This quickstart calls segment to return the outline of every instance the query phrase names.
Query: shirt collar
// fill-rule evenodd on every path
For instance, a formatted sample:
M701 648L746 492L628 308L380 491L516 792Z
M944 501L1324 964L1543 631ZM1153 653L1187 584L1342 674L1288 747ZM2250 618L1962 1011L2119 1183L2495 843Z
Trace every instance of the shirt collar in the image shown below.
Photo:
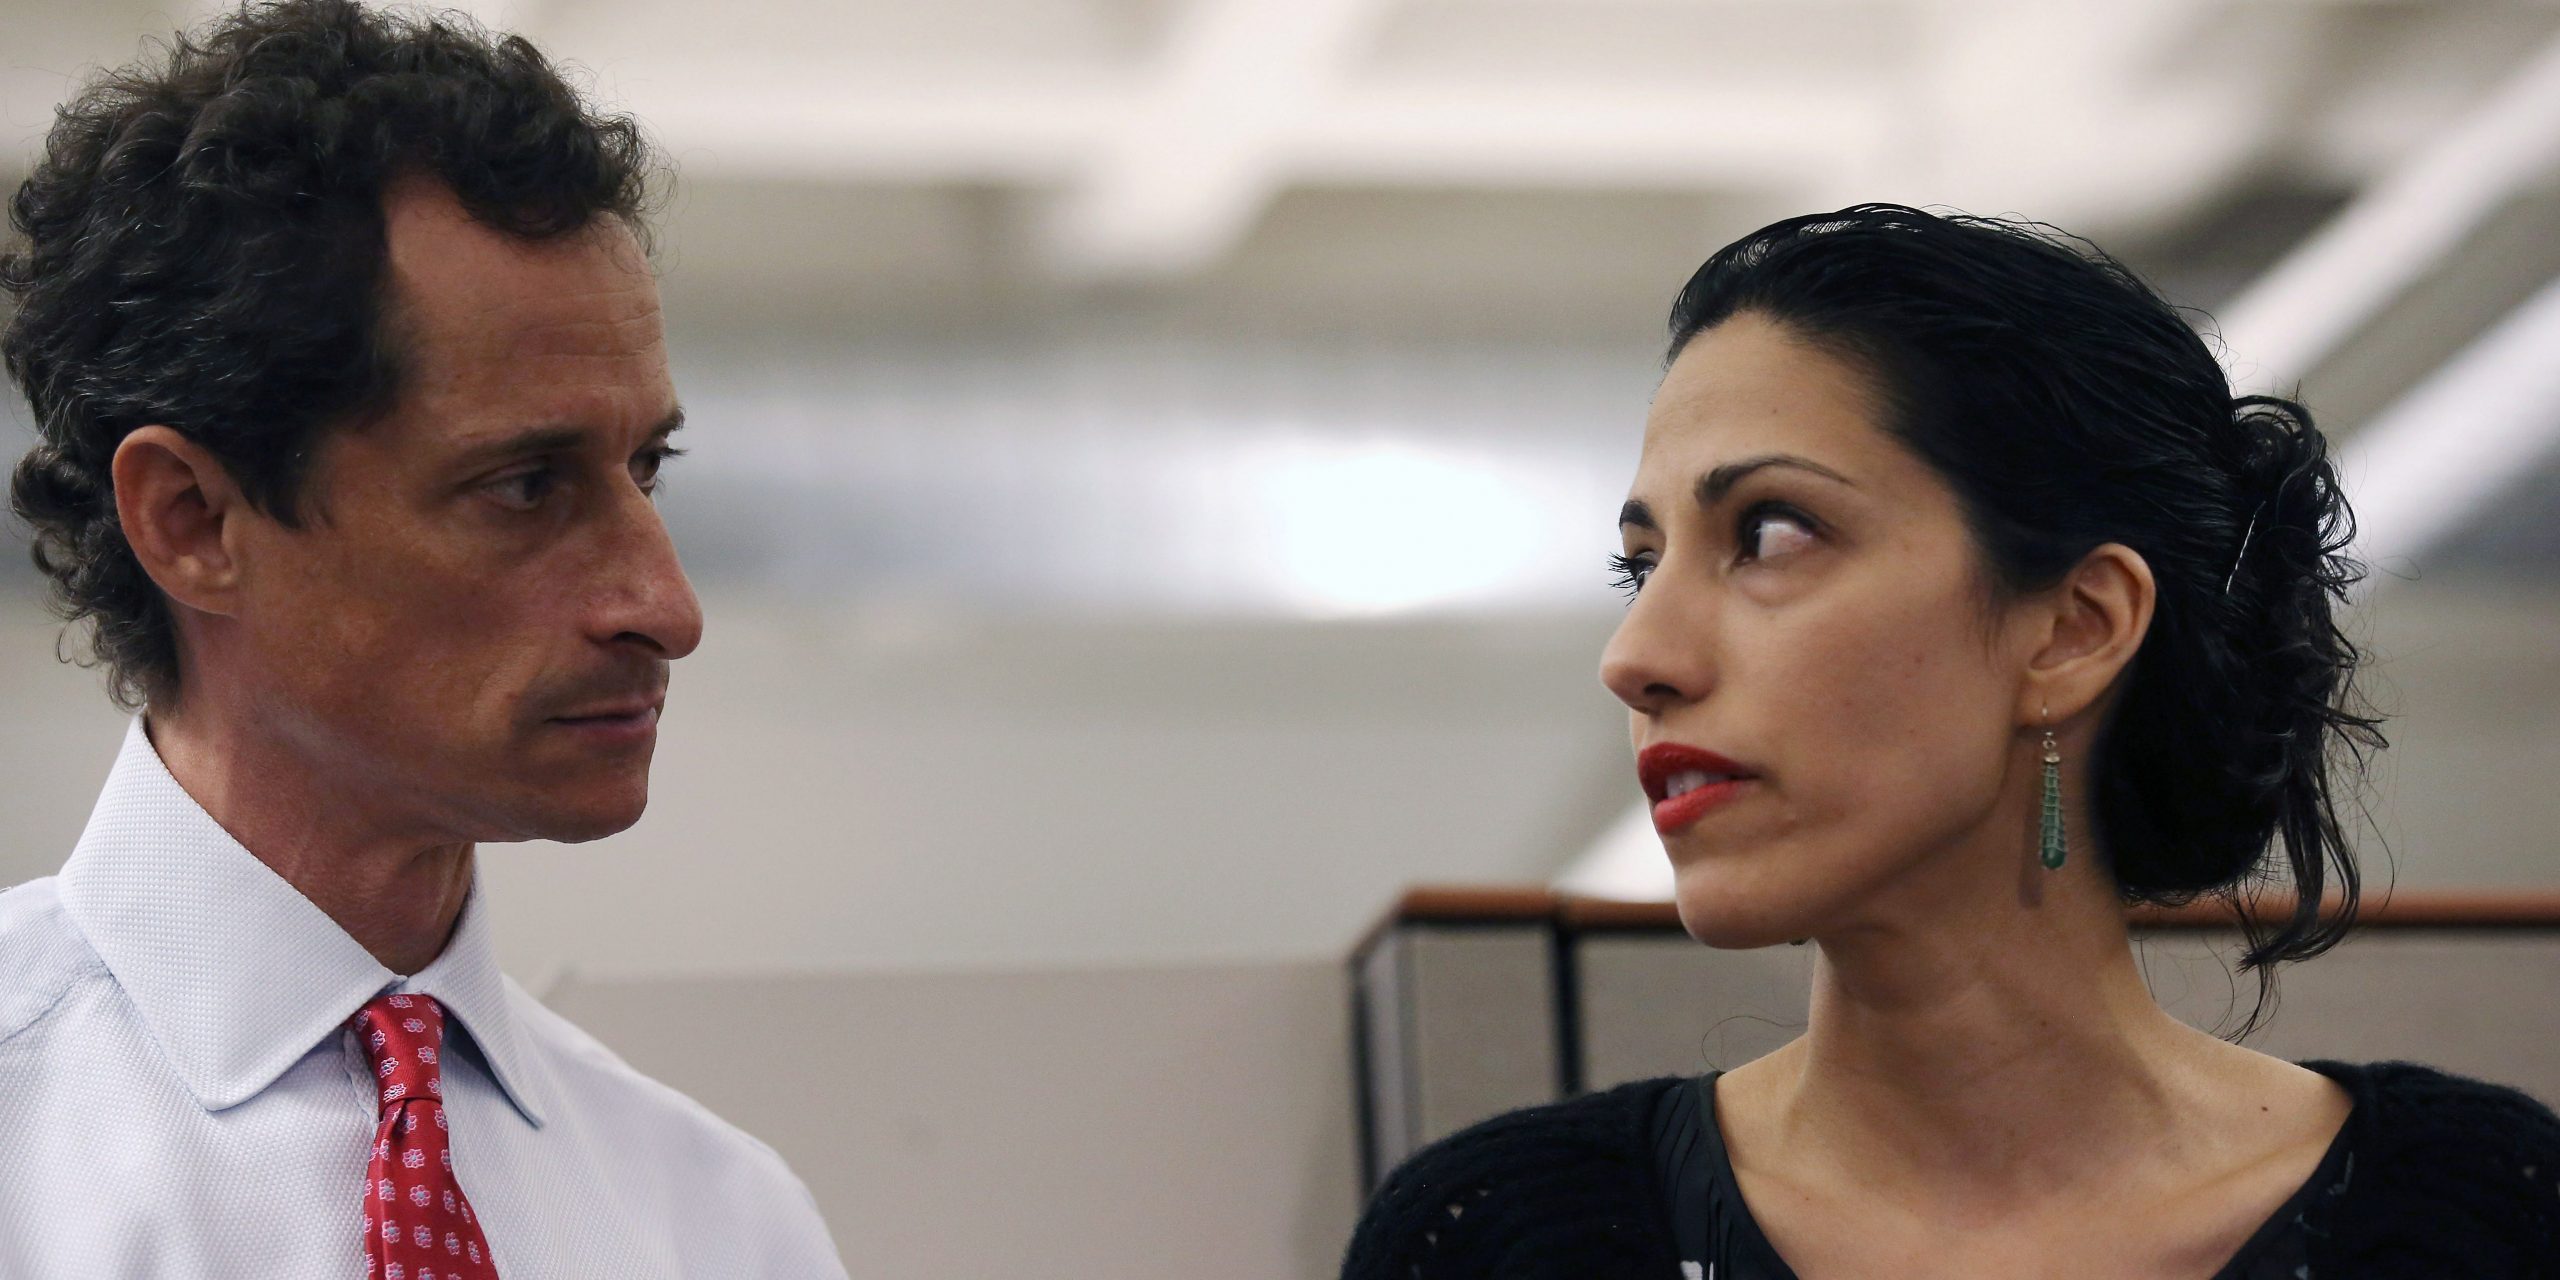
M79 844L57 881L63 906L132 1003L162 1054L199 1104L215 1112L253 1098L341 1027L367 1000L388 990L434 995L464 1025L513 1105L532 1125L541 1125L540 1086L513 1019L488 935L476 879L444 952L412 979L390 972L327 915L236 841L169 774L136 716Z
M526 1049L489 936L486 903L475 870L473 883L444 952L413 977L391 989L433 996L469 1035L512 1105L536 1128L541 1127L549 1093L537 1058Z

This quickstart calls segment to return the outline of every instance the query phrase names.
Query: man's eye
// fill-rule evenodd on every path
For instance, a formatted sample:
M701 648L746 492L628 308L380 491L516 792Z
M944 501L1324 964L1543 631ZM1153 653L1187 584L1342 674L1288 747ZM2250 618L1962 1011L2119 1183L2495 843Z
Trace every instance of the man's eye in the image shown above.
M683 455L683 450L670 446L654 446L635 456L631 464L631 476L643 493L655 494L659 486L659 473L667 461Z
M1808 517L1783 504L1771 502L1758 504L1745 511L1738 520L1737 541L1742 550L1741 560L1755 561L1774 556L1782 556L1812 540L1815 525ZM1762 533L1774 523L1783 529L1774 541L1766 540Z
M557 475L553 468L546 465L506 474L490 481L486 487L507 505L528 510L540 505L557 485Z

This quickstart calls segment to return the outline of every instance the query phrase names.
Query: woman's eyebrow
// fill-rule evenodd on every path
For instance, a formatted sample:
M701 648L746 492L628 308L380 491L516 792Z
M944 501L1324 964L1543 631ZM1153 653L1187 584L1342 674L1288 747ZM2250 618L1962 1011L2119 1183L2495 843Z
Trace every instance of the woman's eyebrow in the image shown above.
M1834 470L1801 456L1786 454L1767 454L1719 465L1700 478L1694 491L1700 507L1714 507L1746 476L1769 467L1786 467L1803 470L1854 488L1855 483Z
M1711 507L1718 503L1746 476L1762 469L1781 466L1803 470L1851 487L1856 487L1854 482L1827 467L1797 455L1772 454L1758 456L1720 465L1701 477L1694 490L1700 507ZM1649 505L1641 500L1630 500L1621 507L1619 526L1647 530L1657 529L1658 525Z

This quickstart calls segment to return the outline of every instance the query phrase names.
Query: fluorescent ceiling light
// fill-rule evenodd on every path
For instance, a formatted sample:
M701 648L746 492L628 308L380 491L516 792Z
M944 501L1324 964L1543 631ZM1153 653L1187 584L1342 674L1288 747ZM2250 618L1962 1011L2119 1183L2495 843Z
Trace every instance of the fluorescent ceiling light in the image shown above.
M2244 389L2284 393L2490 217L2513 193L2547 176L2560 153L2560 41L2555 41L2420 154L2383 178L2256 281L2223 315L2221 328L2234 383Z
M2354 553L2381 574L2400 572L2511 484L2529 474L2535 462L2560 444L2560 280L2544 288L2355 434L2340 450L2339 468L2358 525ZM2360 590L2372 590L2378 579L2368 578Z
M1577 487L1513 457L1486 451L1437 448L1413 440L1345 440L1305 436L1245 445L1226 463L1247 519L1238 533L1239 572L1254 576L1265 593L1315 617L1375 616L1432 608L1500 603L1536 586L1556 551L1589 541L1589 516Z

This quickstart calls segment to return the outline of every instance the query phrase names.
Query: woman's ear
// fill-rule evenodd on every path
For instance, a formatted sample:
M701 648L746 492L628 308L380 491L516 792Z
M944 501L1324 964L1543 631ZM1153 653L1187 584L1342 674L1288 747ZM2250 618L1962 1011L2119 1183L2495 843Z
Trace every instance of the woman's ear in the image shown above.
M2145 559L2137 552L2119 543L2107 543L2091 550L2057 587L2048 592L2038 618L2039 638L2030 659L2019 717L2021 723L2040 723L2047 708L2054 722L2067 719L2095 704L2130 663L2147 632L2156 602L2156 583Z

